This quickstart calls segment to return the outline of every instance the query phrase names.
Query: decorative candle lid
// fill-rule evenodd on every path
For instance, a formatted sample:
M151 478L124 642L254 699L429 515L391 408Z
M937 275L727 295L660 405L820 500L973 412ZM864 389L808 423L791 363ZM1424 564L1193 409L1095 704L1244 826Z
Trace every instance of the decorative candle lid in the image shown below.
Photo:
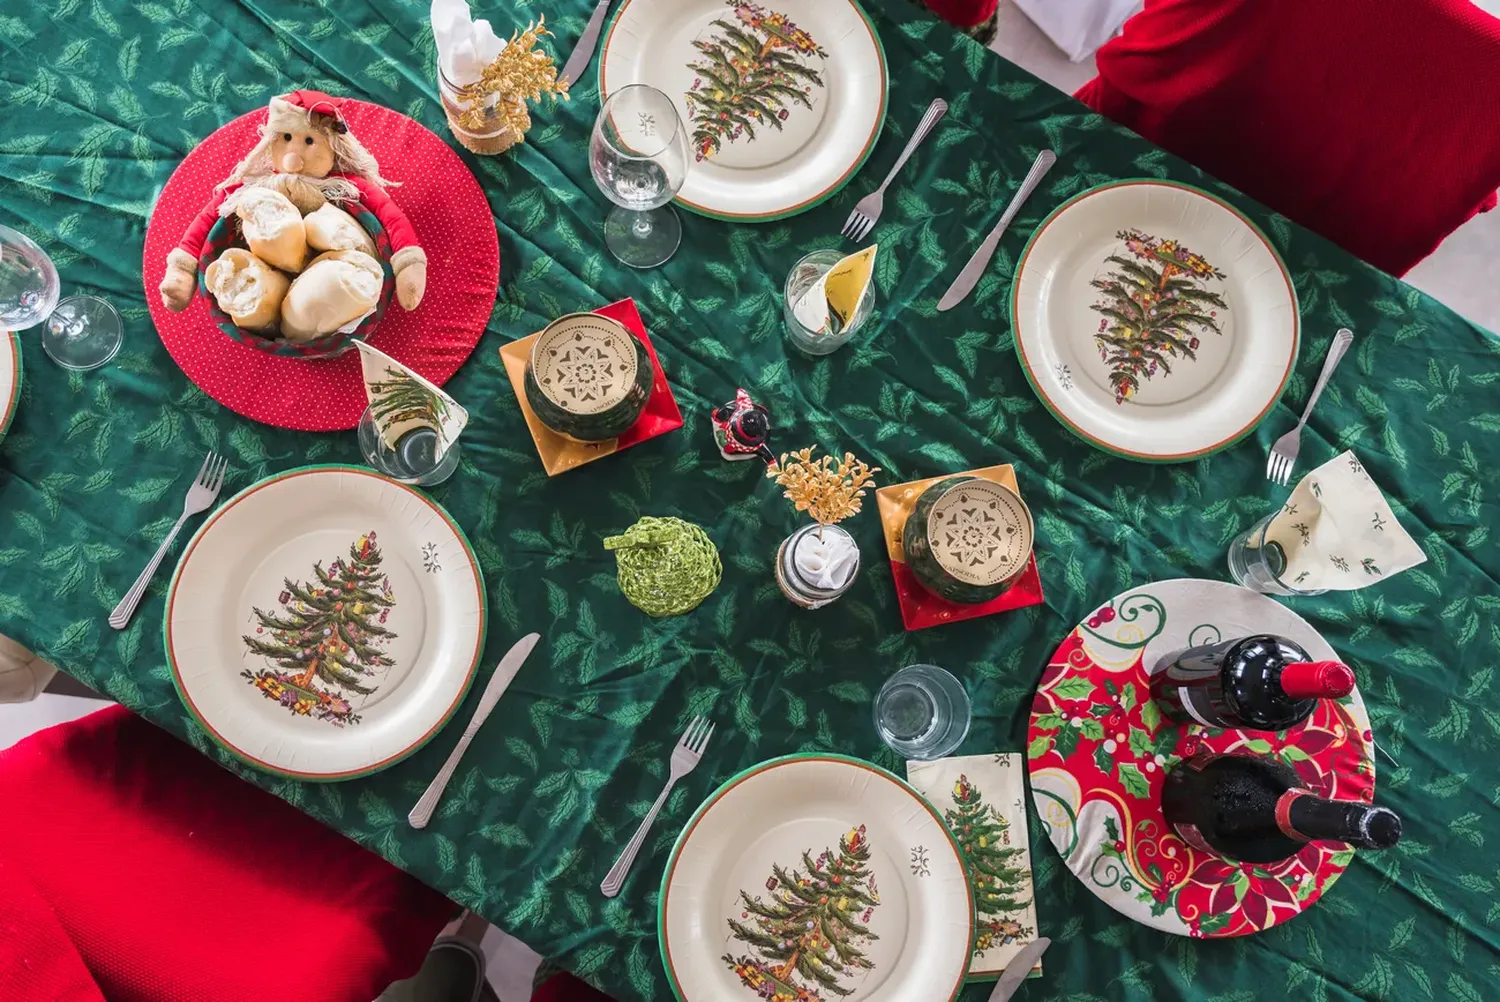
M974 477L949 488L932 506L927 519L926 531L932 555L944 571L961 582L982 586L993 585L1013 577L1024 564L1032 549L1034 528L1031 515L1017 494L1001 484Z
M570 414L591 415L610 409L624 400L636 382L638 357L633 338L620 323L595 314L575 314L561 318L538 335L532 349L531 366L540 392L555 405Z
M716 547L702 528L677 518L645 516L640 519L622 534L605 538L604 548L616 553L618 582L622 592L629 601L650 615L659 617L686 613L698 605L717 587L723 569Z

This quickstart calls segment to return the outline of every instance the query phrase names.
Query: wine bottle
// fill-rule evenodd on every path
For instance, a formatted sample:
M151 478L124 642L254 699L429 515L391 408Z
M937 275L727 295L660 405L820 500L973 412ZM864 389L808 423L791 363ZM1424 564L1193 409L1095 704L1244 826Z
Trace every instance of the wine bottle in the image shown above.
M1339 840L1361 849L1387 849L1399 841L1402 828L1401 818L1389 809L1359 802L1324 799L1307 790L1294 770L1272 759L1246 754L1219 755L1205 752L1181 763L1166 776L1161 802L1166 820L1183 840L1199 850L1247 863L1267 864L1295 855L1308 840Z
M1342 697L1354 690L1354 672L1339 661L1314 661L1302 647L1286 639L1268 633L1189 648L1177 654L1168 665L1151 676L1151 694L1170 718L1189 719L1210 727L1278 731L1296 725L1311 714L1319 699Z

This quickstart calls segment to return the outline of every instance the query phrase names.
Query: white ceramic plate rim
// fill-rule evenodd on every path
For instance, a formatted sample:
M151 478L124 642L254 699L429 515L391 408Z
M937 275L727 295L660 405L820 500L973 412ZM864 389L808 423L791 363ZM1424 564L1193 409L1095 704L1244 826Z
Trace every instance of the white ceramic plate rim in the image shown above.
M2 442L18 408L23 372L21 354L20 338L17 332L0 330L0 440Z
M717 218L746 222L775 220L805 211L837 192L855 175L872 151L883 127L888 101L888 74L884 50L872 21L855 0L819 0L818 17L830 17L830 8L847 7L851 16L848 31L820 43L832 54L834 45L844 46L838 58L829 57L829 91L838 101L825 112L820 135L789 161L761 171L729 170L715 167L710 160L690 160L687 179L675 202L690 210ZM613 90L635 83L649 83L629 64L632 59L651 59L641 51L649 47L652 30L680 18L680 12L698 7L722 8L720 0L626 0L614 16L604 37L599 60L599 91L602 104ZM780 0L789 13L802 18L814 12L813 5ZM681 94L668 91L685 125L690 123ZM764 174L751 185L743 182L746 174ZM879 79L877 88L867 85L871 79Z
M1300 314L1295 289L1284 261L1265 235L1238 210L1220 198L1193 186L1165 180L1137 179L1106 183L1075 195L1052 212L1031 237L1019 263L1012 289L1012 321L1016 346L1026 377L1046 407L1071 431L1097 447L1123 457L1158 462L1186 461L1223 450L1254 429L1280 398L1296 361L1300 340ZM1081 393L1069 393L1057 370L1059 354L1046 327L1046 306L1054 277L1047 268L1081 232L1094 233L1100 226L1093 218L1117 211L1120 205L1162 196L1180 205L1185 219L1190 209L1201 213L1216 226L1243 238L1242 254L1231 263L1254 272L1248 279L1236 279L1239 294L1234 297L1237 336L1246 350L1237 365L1251 377L1224 380L1237 395L1199 395L1200 404L1188 419L1175 412L1152 421L1151 408L1102 407ZM1194 239L1189 235L1171 234L1189 243ZM1243 294L1253 285L1256 295Z
M858 1002L905 1002L911 996L892 994L914 983L908 974L905 984L890 981L917 964L939 968L923 982L923 997L939 1002L943 986L952 983L947 999L955 999L965 984L974 934L974 901L962 854L936 809L909 784L873 763L838 754L793 754L758 763L728 780L704 801L680 833L663 874L658 907L658 931L662 960L673 995L681 1002L734 1002L738 993L725 1000L718 988L683 986L678 967L691 974L704 968L673 964L674 942L687 944L677 949L678 957L691 954L695 938L700 945L698 963L718 973L723 915L718 914L713 897L699 903L698 911L688 911L694 892L713 896L727 877L713 868L714 854L707 848L713 825L723 818L722 828L745 829L744 816L732 805L774 785L807 783L794 774L811 769L845 774L851 805L873 795L894 798L911 806L910 822L930 832L932 880L917 880L903 868L897 869L911 898L924 901L929 921L914 925L918 943L907 942L897 961L899 966L873 994L857 993ZM946 893L962 887L965 911L951 926L933 915ZM868 816L870 825L886 824L896 829L903 819L876 812ZM783 798L775 801L794 813L797 805ZM883 833L872 830L870 839L878 845ZM693 875L704 874L701 884L693 884ZM753 996L745 989L744 1002L752 1002Z
M241 760L272 773L308 780L340 780L368 774L390 766L426 743L447 721L466 695L484 647L486 612L481 571L465 536L443 509L418 491L359 467L330 465L300 468L276 474L246 488L215 511L187 544L169 586L164 619L165 647L173 680L186 707L212 738ZM193 627L225 615L215 604L238 601L240 589L226 582L224 569L211 558L225 550L254 548L266 506L271 506L271 532L289 524L281 514L304 494L327 503L364 506L364 522L376 522L391 538L393 527L420 525L436 546L443 570L418 577L427 609L421 660L412 664L380 711L354 727L316 731L302 727L316 722L279 717L258 712L264 697L238 676L243 661L230 642Z

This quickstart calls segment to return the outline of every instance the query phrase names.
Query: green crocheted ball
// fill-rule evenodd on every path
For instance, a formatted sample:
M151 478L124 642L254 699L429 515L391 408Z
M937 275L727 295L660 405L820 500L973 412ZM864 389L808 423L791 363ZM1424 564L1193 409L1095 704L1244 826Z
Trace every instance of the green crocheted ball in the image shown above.
M629 601L650 615L658 617L685 613L699 605L716 587L722 575L722 566L716 547L701 527L677 518L645 516L640 519L622 534L604 539L604 548L614 552L617 558L619 587Z

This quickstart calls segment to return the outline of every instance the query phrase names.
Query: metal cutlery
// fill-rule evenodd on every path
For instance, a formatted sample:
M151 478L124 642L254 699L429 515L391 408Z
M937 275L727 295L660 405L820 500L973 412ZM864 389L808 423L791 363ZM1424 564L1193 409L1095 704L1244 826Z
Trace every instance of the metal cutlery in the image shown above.
M1300 448L1300 435L1321 394L1337 366L1352 344L1355 335L1344 327L1336 333L1330 346L1321 371L1299 421L1294 428L1283 435L1273 445L1267 461L1266 479L1283 486L1288 485Z
M626 877L654 821L676 783L695 768L715 728L705 717L697 716L691 722L671 754L669 779L657 799L644 818L634 835L600 885L601 892L607 897L618 896Z
M109 625L118 630L125 629L142 599L153 576L188 517L203 512L214 504L222 487L227 468L227 461L210 451L185 497L183 512L133 585L108 617Z
M1021 950L1006 966L989 998L989 1002L1008 1002L1050 945L1050 937L1040 937Z
M939 97L931 102L895 163L877 189L864 197L857 203L841 231L842 235L857 242L865 238L878 220L883 209L883 194L910 157L948 111L948 103Z
M1002 236L1022 206L1057 160L1056 154L1050 150L1043 150L1037 157L1027 175L998 222L965 265L956 279L938 303L937 311L947 311L961 303L973 289L987 266Z
M586 69L594 54L608 9L610 0L599 0L583 32L559 75L559 80L566 80L570 87L576 83Z
M456 746L434 779L408 815L408 821L413 828L420 829L427 825L447 785L479 728L486 720L540 638L536 632L525 636L515 643L501 660L487 684L472 718Z

